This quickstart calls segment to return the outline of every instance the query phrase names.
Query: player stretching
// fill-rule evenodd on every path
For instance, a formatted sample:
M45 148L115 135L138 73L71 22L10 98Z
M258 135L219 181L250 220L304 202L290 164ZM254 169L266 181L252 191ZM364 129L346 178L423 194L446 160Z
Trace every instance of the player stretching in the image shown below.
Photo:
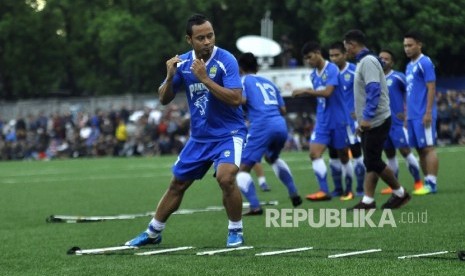
M263 211L260 206L256 193L255 187L250 172L253 166L260 161L263 155L267 162L271 165L275 174L287 188L289 196L294 207L298 206L302 203L302 199L298 194L291 171L285 161L279 158L280 153L284 146L288 136L288 132L286 122L283 116L286 111L285 105L278 88L270 81L262 77L256 75L258 68L258 64L255 56L251 53L246 53L241 55L238 59L243 85L243 103L247 112L250 124L245 147L242 156L240 171L237 176L237 182L241 191L250 203L250 210L245 215L261 215Z
M236 247L243 244L242 218L242 203L241 194L236 183L236 176L240 164L243 142L246 132L246 128L241 107L241 92L242 88L237 61L232 54L220 48L215 46L215 35L211 22L203 15L194 15L187 21L186 36L187 42L192 46L193 50L179 56L174 56L166 62L167 70L167 77L158 90L161 103L165 105L172 101L178 91L185 90L191 116L191 136L173 166L173 175L170 185L158 204L154 217L149 224L147 230L125 244L132 246L140 246L150 244L157 244L161 242L161 233L169 216L179 208L185 192L194 181L203 178L213 163L215 170L215 176L223 194L223 202L229 221L226 247Z

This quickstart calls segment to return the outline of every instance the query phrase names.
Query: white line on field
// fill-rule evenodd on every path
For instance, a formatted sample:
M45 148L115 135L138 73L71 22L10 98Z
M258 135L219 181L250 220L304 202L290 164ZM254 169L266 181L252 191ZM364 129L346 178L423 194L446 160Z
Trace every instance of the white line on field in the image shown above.
M383 250L380 249L369 249L371 250L358 251L345 253L332 255L329 255L328 258L336 258L350 256L364 254L378 252Z
M217 253L229 252L231 251L244 250L253 249L253 246L240 246L242 247L230 248L223 249L210 251L197 252L196 255L200 256L205 255L213 255Z
M296 252L305 251L313 249L313 247L303 247L301 248L297 248L284 250L276 251L263 252L261 253L255 254L255 256L268 256L282 254Z
M402 259L413 258L419 257L430 256L444 254L449 253L449 251L441 251L437 252L427 253L413 255L399 256L398 259Z
M143 256L161 254L171 252L180 251L185 250L192 249L195 247L189 246L183 246L185 247L180 247L165 249L156 250L143 252L139 253L135 253L134 255Z

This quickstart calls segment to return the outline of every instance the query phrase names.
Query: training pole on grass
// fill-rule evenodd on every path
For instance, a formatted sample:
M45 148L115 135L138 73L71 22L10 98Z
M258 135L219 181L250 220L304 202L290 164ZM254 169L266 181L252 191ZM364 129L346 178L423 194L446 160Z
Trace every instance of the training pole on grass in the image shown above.
M51 215L45 219L47 223L78 223L97 222L101 222L111 220L126 220L139 218L144 217L153 217L156 212L144 212L146 213L126 214L113 215L95 216L86 216L64 215ZM212 212L223 211L225 207L221 206L211 206L201 209L180 209L173 213L173 215L188 215L197 213ZM270 201L261 201L260 204L262 206L276 206L280 203L276 200ZM250 203L247 202L243 203L243 208L250 208Z
M413 255L399 256L398 259L401 259L416 258L430 256L445 254L451 252L449 251L438 251L440 252L425 253Z
M183 247L178 247L174 248L162 249L157 250L149 251L144 252L136 253L133 255L144 256L153 255L166 253L180 251L191 249L195 248L191 246L185 246Z
M254 255L256 256L268 256L282 254L297 252L305 251L313 249L313 247L301 247L303 248L286 249L288 250L273 251L258 253Z
M103 254L107 253L112 252L122 251L131 249L133 250L138 249L138 247L132 246L128 246L124 245L126 246L107 247L103 248L89 249L85 249L83 250L78 247L73 247L67 251L68 256L69 255L88 255Z
M197 252L196 254L197 256L212 255L219 253L221 253L233 251L244 250L253 249L253 246L240 246L242 247L230 248L223 249L210 251Z
M350 256L357 255L365 254L379 252L383 250L379 249L369 249L371 250L357 251L351 252L339 254L331 255L328 256L328 258L337 258L346 257Z

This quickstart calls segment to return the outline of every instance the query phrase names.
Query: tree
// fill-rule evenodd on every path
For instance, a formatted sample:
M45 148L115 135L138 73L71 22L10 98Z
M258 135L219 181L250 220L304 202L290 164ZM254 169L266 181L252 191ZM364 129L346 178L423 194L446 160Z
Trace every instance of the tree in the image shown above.
M430 56L436 64L438 76L465 75L461 54L465 51L465 36L461 36L462 25L465 20L465 0L450 2L443 0L432 0L425 2L409 0L357 0L243 0L239 2L235 0L176 0L164 1L142 0L42 0L1 0L0 7L0 98L9 100L21 98L46 97L61 95L74 96L137 93L152 93L165 78L167 59L191 49L185 40L185 20L195 12L206 14L212 21L216 30L217 45L226 49L237 55L236 40L241 36L260 33L260 21L268 10L274 23L274 39L279 40L282 35L287 35L294 43L295 57L300 60L300 49L307 40L319 40L324 47L335 41L340 41L347 30L355 28L363 30L369 39L369 47L376 51L388 47L398 55L398 69L403 70L406 61L403 52L403 34L414 27L424 34L424 52Z
M434 0L423 2L417 1L384 0L376 1L364 0L358 1L342 0L338 1L324 0L321 3L322 12L328 20L324 21L320 34L320 40L326 45L336 40L341 40L345 32L349 29L360 29L365 32L369 40L369 47L377 51L383 48L390 48L400 57L404 57L403 48L403 36L407 31L415 29L423 34L424 50L434 61L438 69L438 75L464 74L465 72L457 62L459 56L465 49L465 36L457 36L460 31L465 20L464 0L460 0L452 3L441 0ZM403 70L406 60L402 59L399 68Z

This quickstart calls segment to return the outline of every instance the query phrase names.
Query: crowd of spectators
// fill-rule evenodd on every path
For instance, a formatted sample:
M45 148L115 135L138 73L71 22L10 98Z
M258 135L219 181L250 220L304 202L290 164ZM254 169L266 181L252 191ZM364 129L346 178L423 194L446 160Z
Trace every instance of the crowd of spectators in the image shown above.
M0 160L10 160L31 159L48 160L54 158L69 158L103 156L130 156L176 154L180 152L187 138L189 130L189 113L184 105L171 104L162 110L146 108L134 111L123 107L118 110L96 110L93 114L83 111L72 113L46 115L44 111L36 115L29 115L6 122L0 119Z
M53 158L68 158L110 156L151 156L173 154L178 154L184 146L189 134L189 114L186 104L170 104L162 109L145 107L138 110L130 110L124 107L112 110L97 110L93 112L79 111L62 114L48 114L41 112L36 115L29 115L6 121L0 119L0 160L49 160ZM437 125L439 145L445 145L456 144L465 145L465 92L450 91L438 94L438 116ZM288 113L287 119L289 130L289 137L285 147L286 151L295 151L308 150L308 142L314 126L314 113Z
M449 90L445 93L438 93L438 104L437 109L438 117L437 122L438 144L441 145L447 145L454 144L465 145L465 91L460 92L453 90Z

